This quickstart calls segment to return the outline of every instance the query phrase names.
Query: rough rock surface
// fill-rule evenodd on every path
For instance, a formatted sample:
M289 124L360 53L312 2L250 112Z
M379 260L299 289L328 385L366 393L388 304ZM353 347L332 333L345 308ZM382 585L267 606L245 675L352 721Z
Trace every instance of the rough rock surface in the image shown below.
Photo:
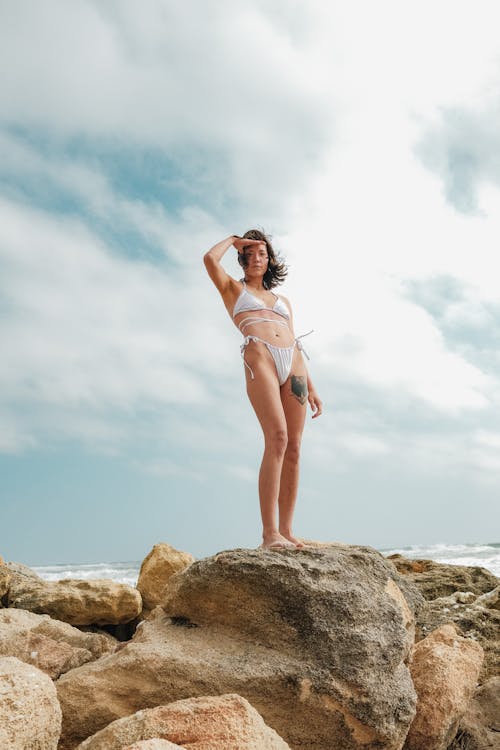
M498 600L498 588L479 597L469 592L457 592L447 597L439 598L428 602L419 612L418 618L417 641L444 623L453 622L463 634L476 641L482 646L485 656L479 677L479 682L484 682L490 677L500 674L500 611L495 607Z
M178 701L170 704L140 711L130 716L117 720L81 744L77 750L121 750L124 746L136 740L155 738L167 739L189 750L191 748L198 750L277 750L289 750L288 746L275 731L267 726L257 711L241 696L234 694L194 698Z
M469 750L500 750L500 675L490 679L478 688L466 711L465 715L461 720L454 747L463 747Z
M416 696L407 664L414 639L413 614L398 585L400 578L393 565L373 548L337 544L315 550L290 551L230 550L197 562L171 579L165 613L159 606L139 627L131 642L119 651L63 675L56 683L63 712L63 737L61 750L71 747L114 720L135 711L194 696L236 693L246 698L291 747L321 750L338 746L344 750L399 749L415 714ZM416 602L422 599L418 592L412 594Z
M98 658L104 654L113 652L119 643L109 636L85 633L70 625L53 619L47 615L38 615L21 609L9 608L0 610L0 656L13 656L42 670L53 679L59 677L62 673Z
M26 577L22 580L17 579L11 582L8 597L8 606L27 610L39 614L47 614L56 619L75 625L84 625L95 624L100 625L126 623L132 620L140 613L142 606L140 594L135 588L106 579L87 580L67 579L55 582L48 582L41 579L37 580Z
M445 597L458 591L465 592L472 592L479 595L490 591L499 585L499 581L495 575L486 569L478 566L463 566L440 563L424 559L408 559L396 553L387 557L396 567L401 574L405 576L415 584L427 600Z
M404 746L406 750L445 750L453 739L457 731L458 725L476 688L483 655L482 649L476 642L459 635L454 625L446 624L436 629L414 647L410 669L418 697L417 714L411 726Z
M123 750L184 750L178 745L162 739L156 738L154 739L146 740L135 742L131 745L129 745Z
M140 570L137 587L141 594L144 609L151 610L156 606L163 603L165 589L171 576L176 573L185 569L194 561L194 557L189 553L178 550L166 543L157 543L143 561Z
M1 600L5 595L8 591L10 583L11 578L11 574L8 567L4 563L3 559L0 555L0 608L3 606Z
M20 661L13 657L0 657L0 737L2 750L56 750L61 728L61 712L57 699L54 684L48 676L39 670Z

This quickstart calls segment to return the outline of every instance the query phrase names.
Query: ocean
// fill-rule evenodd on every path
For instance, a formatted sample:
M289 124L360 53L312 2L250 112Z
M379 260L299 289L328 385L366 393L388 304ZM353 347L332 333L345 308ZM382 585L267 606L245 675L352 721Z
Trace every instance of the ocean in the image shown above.
M441 544L403 547L391 549L382 549L378 550L386 556L397 552L410 559L422 558L452 564L484 567L500 578L500 542L479 544ZM79 563L47 565L41 566L29 566L45 580L54 581L68 578L89 579L105 578L135 586L137 582L141 561L119 562Z

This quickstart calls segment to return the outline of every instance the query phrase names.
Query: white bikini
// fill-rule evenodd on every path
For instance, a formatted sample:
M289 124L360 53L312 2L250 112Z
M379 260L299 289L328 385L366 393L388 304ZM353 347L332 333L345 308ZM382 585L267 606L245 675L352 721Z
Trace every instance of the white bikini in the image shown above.
M244 364L249 370L253 380L254 375L252 370L245 360L244 353L250 341L259 341L265 344L271 355L276 367L280 386L286 382L290 374L295 346L309 358L299 339L310 334L313 330L296 338L290 347L278 347L255 335L246 335L240 349ZM278 314L288 321L290 317L288 309L284 301L273 292L276 300L273 308L266 307L264 303L247 290L245 282L242 278L243 289L235 304L233 311L233 320L238 313L255 310L267 310ZM271 322L279 324L288 328L288 323L282 320L254 316L250 316L243 319L238 326L242 333L245 327L254 323Z

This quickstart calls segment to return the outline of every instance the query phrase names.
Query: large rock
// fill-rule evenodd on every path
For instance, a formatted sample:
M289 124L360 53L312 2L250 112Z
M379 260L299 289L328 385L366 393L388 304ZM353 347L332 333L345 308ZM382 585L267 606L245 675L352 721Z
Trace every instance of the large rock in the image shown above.
M408 559L399 554L394 554L387 557L395 565L399 572L415 584L427 600L449 596L455 592L472 592L478 595L488 592L499 585L499 580L495 575L486 569L478 566L464 566L440 563L425 559Z
M457 734L457 740L461 744L456 747L463 747L469 750L500 750L500 675L490 679L478 688L468 706L465 714L460 721L459 730Z
M8 597L8 606L27 610L39 614L47 614L56 619L75 625L109 625L129 622L138 616L142 608L141 595L135 588L106 579L87 580L67 579L54 582L26 578L11 581Z
M118 642L110 636L82 632L69 624L55 620L47 615L38 615L21 609L9 608L0 610L0 656L13 656L40 669L54 679L67 671L115 650Z
M139 627L132 641L116 653L69 672L58 680L58 693L63 711L63 735L61 750L65 750L118 718L139 710L194 696L236 693L246 698L292 748L358 750L382 749L399 750L415 714L416 696L407 664L414 639L414 623L411 609L398 584L401 580L393 565L370 547L334 545L316 550L289 551L233 550L196 562L172 578L164 612L159 606ZM414 602L422 599L418 592L413 592Z
M3 559L0 555L0 607L4 606L3 605L1 600L8 592L11 579L11 574L8 567L4 563Z
M115 721L99 732L79 745L78 750L119 750L134 741L158 738L170 740L186 749L209 750L289 750L289 746L281 739L275 731L267 726L257 711L241 696L234 694L220 696L193 698L179 701L166 705L140 711L132 715Z
M415 645L410 668L414 685L418 695L417 714L411 726L404 746L406 750L445 750L456 734L459 722L465 712L477 685L483 654L482 648L475 641L461 637L452 623L441 626Z
M194 560L193 555L178 550L166 543L157 543L143 561L140 570L137 587L141 594L143 602L143 607L147 610L151 610L159 604L163 603L166 586L171 576L189 566Z
M453 622L463 634L476 641L481 645L484 651L484 659L479 678L479 682L484 682L490 677L500 674L500 611L498 607L498 587L492 591L478 596L470 592L457 592L449 596L435 599L427 602L419 612L417 620L417 641L441 625L448 622Z
M0 657L0 738L2 750L56 750L61 729L61 712L57 699L54 684L48 676L39 670L20 661L13 657Z
M24 564L16 562L7 562L5 564L10 573L12 582L16 584L28 581L28 580L41 582L45 579L41 577L33 570Z

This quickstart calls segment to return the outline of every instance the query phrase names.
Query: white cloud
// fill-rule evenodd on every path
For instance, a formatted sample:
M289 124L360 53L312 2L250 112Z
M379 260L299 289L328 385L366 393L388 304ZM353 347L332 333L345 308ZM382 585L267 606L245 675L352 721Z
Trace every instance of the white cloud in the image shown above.
M254 6L241 2L171 4L151 0L139 9L133 1L106 4L80 1L71 4L53 0L43 7L22 1L6 8L3 16L0 61L5 72L1 102L4 122L45 129L53 140L71 138L94 139L115 149L121 145L158 148L172 159L207 194L219 194L226 203L236 198L268 217L287 210L283 185L289 194L303 189L305 179L319 159L332 131L332 107L318 83L324 79L321 65L304 45L297 44L298 28L289 36L294 22L275 24L275 15L267 16L265 3ZM286 18L292 18L291 9L280 6ZM316 16L302 11L313 22Z

